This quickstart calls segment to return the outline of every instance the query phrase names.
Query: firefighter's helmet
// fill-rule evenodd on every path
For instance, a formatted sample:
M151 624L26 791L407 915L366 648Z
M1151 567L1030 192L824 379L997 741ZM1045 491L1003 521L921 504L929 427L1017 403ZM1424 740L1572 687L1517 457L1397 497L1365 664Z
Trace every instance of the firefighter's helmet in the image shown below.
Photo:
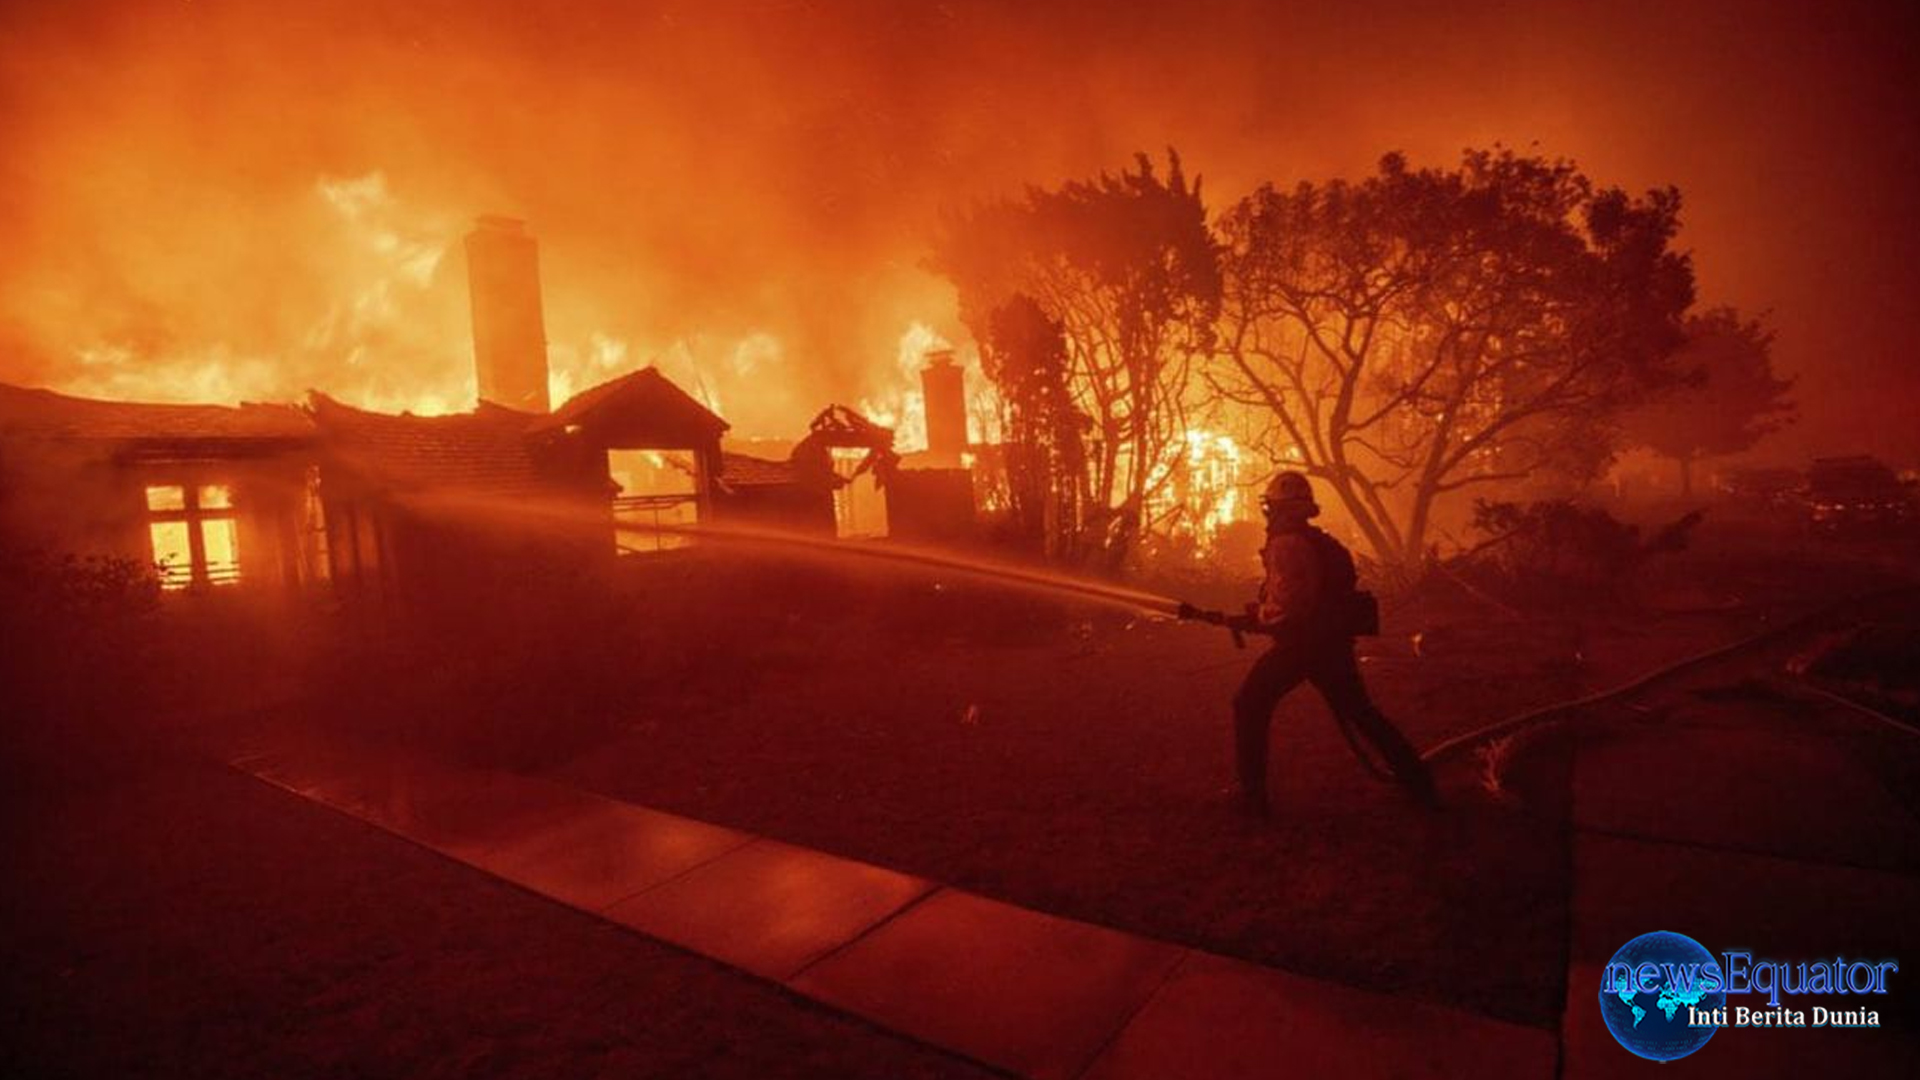
M1284 471L1277 474L1269 481L1262 495L1262 505L1269 514L1286 514L1298 517L1311 518L1320 514L1320 509L1314 499L1308 478L1303 473L1296 471Z

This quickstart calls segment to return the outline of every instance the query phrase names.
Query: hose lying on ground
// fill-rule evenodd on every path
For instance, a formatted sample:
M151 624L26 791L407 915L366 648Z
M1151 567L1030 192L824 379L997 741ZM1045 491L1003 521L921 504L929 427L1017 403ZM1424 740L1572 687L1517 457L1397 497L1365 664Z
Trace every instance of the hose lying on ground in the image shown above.
M1730 643L1717 646L1643 674L1623 684L1575 699L1536 708L1441 741L1420 754L1423 761L1432 762L1469 746L1556 718L1561 715L1625 696L1662 680L1735 653L1778 639L1851 607L1899 595L1920 593L1915 587L1905 586L1847 598ZM1895 724L1909 734L1920 734L1907 726Z

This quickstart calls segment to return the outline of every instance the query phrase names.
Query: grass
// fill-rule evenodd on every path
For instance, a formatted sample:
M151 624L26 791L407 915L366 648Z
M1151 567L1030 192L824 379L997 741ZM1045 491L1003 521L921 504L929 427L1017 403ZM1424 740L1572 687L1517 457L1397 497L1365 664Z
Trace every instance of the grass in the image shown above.
M1440 778L1449 809L1429 815L1363 773L1308 688L1284 702L1273 725L1273 822L1250 825L1227 812L1222 794L1232 778L1228 702L1252 655L1233 651L1223 634L1191 625L1065 612L954 588L935 597L870 589L850 602L775 613L770 637L745 629L722 691L666 681L613 739L555 770L559 778L630 800L882 864L1037 908L1380 991L1405 994L1550 1028L1564 1010L1563 938L1570 889L1566 818L1569 748L1562 741L1528 750L1523 779L1497 747L1475 775L1455 764ZM1815 578L1752 559L1726 570L1704 555L1687 580L1746 597L1747 606L1652 617L1616 606L1564 633L1580 613L1555 613L1553 635L1508 617L1410 607L1393 612L1385 637L1367 644L1363 667L1379 701L1418 747L1529 708L1577 696L1743 633L1767 603L1788 605L1843 585L1830 570ZM1472 621L1471 646L1430 657L1414 656L1412 634Z

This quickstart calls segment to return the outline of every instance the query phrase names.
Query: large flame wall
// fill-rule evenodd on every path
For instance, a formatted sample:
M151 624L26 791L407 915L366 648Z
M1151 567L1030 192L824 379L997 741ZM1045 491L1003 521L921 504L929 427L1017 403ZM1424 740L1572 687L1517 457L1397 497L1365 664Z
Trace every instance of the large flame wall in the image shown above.
M1360 173L1388 148L1438 163L1496 139L1578 157L1594 176L1631 187L1680 183L1708 299L1776 310L1785 368L1812 372L1842 420L1802 424L1798 437L1893 428L1914 394L1901 306L1918 288L1904 184L1920 157L1901 70L1899 13L1860 5L1649 5L1640 15L1578 5L1434 4L1366 16L1334 4L1121 5L833 3L258 3L80 2L8 5L0 17L0 379L113 396L176 399L290 398L315 385L376 408L461 409L474 395L459 235L480 212L526 217L541 241L555 396L649 361L719 405L744 433L790 434L824 401L898 400L915 389L895 356L915 324L966 349L948 288L919 267L943 206L1122 165L1132 152L1177 144L1218 207L1259 181Z

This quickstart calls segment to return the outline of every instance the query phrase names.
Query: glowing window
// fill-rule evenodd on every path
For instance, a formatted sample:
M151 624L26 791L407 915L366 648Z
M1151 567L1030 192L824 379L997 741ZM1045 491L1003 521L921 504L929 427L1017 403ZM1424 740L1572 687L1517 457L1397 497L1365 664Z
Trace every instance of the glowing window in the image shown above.
M164 588L173 589L185 588L192 580L192 558L188 524L183 521L151 522L149 529L154 561Z
M201 531L206 576L212 584L227 584L239 579L237 524L233 518L204 519L198 523Z
M689 454L648 450L614 449L608 451L609 474L620 490L613 500L616 551L623 554L644 554L684 547L691 538L673 530L691 527L698 523L697 467Z
M200 485L152 485L145 487L145 499L149 514L148 533L153 561L164 589L179 590L194 586L222 586L240 581L238 521L229 485L221 484Z

